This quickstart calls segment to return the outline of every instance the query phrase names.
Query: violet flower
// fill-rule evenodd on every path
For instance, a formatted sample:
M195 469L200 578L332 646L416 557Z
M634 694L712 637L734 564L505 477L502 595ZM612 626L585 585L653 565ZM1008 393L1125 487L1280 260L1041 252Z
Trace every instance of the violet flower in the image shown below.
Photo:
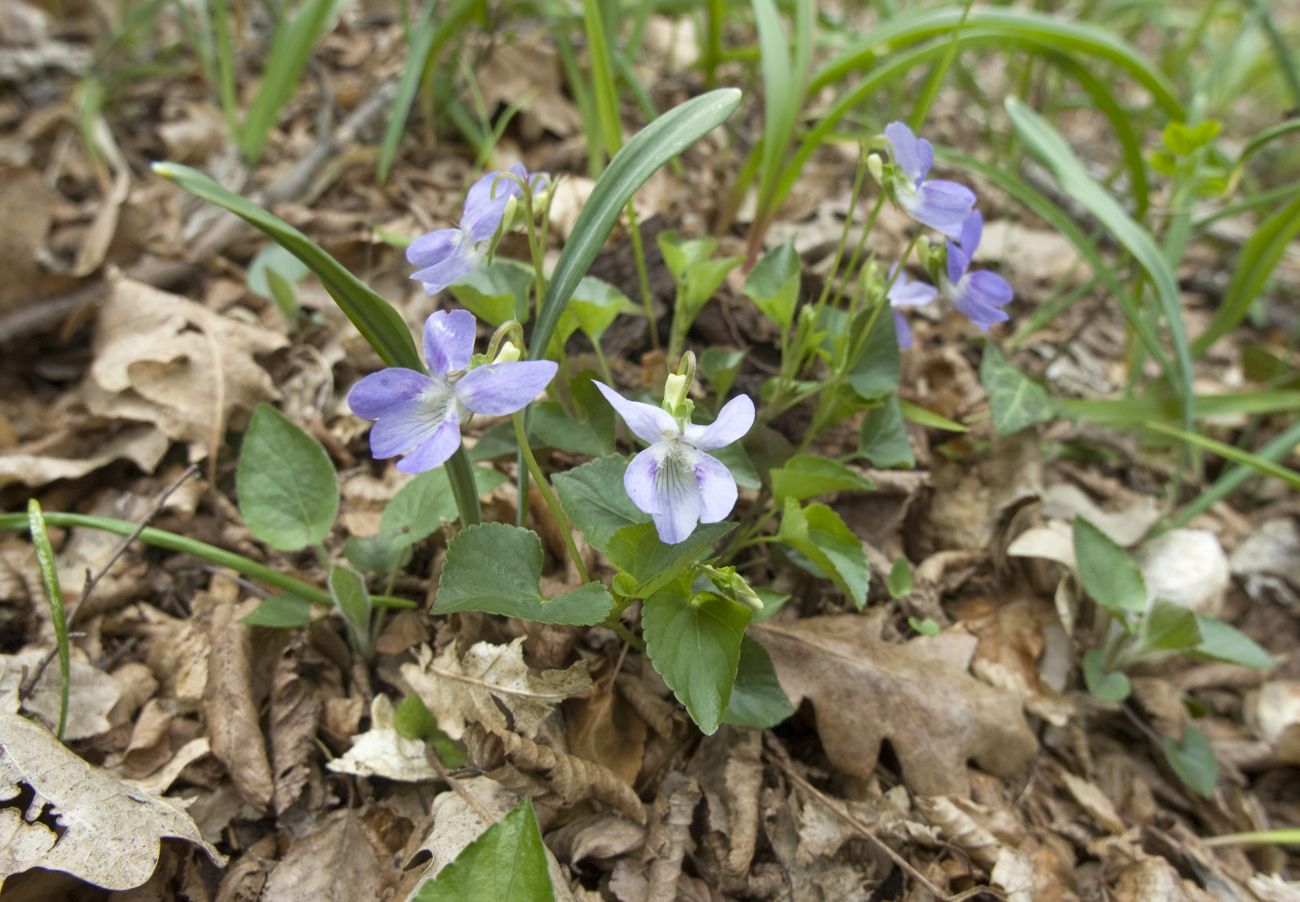
M994 324L1008 320L1009 316L1002 308L1013 299L1013 289L1002 276L987 270L968 271L970 263L979 244L982 232L982 215L976 210L963 222L960 232L960 243L947 242L947 279L941 279L941 289L956 308L982 331L986 331Z
M892 145L894 162L907 178L893 181L896 202L914 219L941 232L950 238L958 238L963 223L973 208L977 198L966 186L951 181L926 179L934 161L934 149L929 141L918 138L906 124L896 121L886 126L883 132Z
M913 333L907 320L898 308L929 305L938 294L938 290L927 282L909 279L905 270L900 271L899 264L895 263L890 270L887 278L893 281L886 295L891 307L895 322L897 342L901 348L910 348L913 344Z
M380 459L406 454L397 464L398 469L410 473L424 472L443 464L461 444L460 424L473 414L506 415L524 408L550 383L558 368L553 361L509 361L484 364L467 370L472 357L476 330L475 317L466 310L436 311L426 321L423 337L424 352L430 375L400 367L390 367L364 377L350 391L347 402L356 416L377 421L369 434L373 457Z
M755 420L755 407L749 396L739 395L723 406L713 424L702 426L679 420L660 407L628 400L603 383L592 380L635 435L651 446L637 454L629 464L624 477L625 488L637 508L651 515L662 542L674 545L687 539L698 523L717 523L732 511L738 496L737 482L723 463L705 452L736 442L749 431Z
M544 174L529 175L522 164L516 164L506 173L498 171L486 174L472 186L467 194L459 226L430 232L415 239L407 249L407 259L418 270L410 277L421 282L427 293L435 294L469 274L486 255L491 242L501 225L511 201L522 195L520 184L506 175L512 175L527 183L533 192L541 191L549 180Z

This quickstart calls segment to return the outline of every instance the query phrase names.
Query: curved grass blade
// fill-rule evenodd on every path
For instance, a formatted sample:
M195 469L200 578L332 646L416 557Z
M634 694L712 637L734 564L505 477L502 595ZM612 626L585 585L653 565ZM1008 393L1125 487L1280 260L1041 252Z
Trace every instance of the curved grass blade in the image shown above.
M1053 173L1061 188L1099 220L1139 263L1150 278L1167 326L1174 351L1174 374L1173 387L1180 396L1183 427L1190 433L1195 415L1195 397L1192 385L1192 358L1181 314L1181 301L1175 275L1169 263L1149 233L1133 220L1118 202L1100 185L1092 179L1059 132L1030 108L1014 98L1007 98L1005 105L1014 127L1026 145Z
M1176 514L1168 523L1168 528L1172 529L1184 526L1209 507L1232 494L1257 471L1244 464L1238 464L1222 475L1196 498ZM1300 422L1297 422L1262 446L1254 455L1261 460L1275 462L1289 454L1300 445Z
M652 122L630 139L611 160L582 210L554 270L529 342L530 356L536 358L544 353L565 306L611 232L619 216L637 189L657 170L705 134L729 118L739 103L742 94L736 88L714 90L681 104Z
M1242 321L1266 284L1290 243L1300 232L1300 191L1296 191L1290 202L1263 222L1243 245L1231 280L1225 292L1223 301L1206 329L1192 344L1192 353L1198 357Z
M273 569L234 552L187 537L153 527L147 527L137 533L139 524L124 520L72 513L50 512L42 514L46 523L62 528L85 527L125 537L134 535L145 544L191 555L232 570L249 579L315 603L329 606L334 603L328 592L306 582ZM30 528L25 514L0 514L0 530L18 530ZM416 604L408 600L386 596L376 596L372 599L377 607L414 608Z
M290 22L280 22L267 55L267 64L259 89L247 113L239 137L239 145L244 158L251 163L258 159L284 105L291 97L300 80L315 46L322 36L338 5L336 0L307 0Z
M61 683L60 710L56 735L61 741L65 732L70 698L70 646L67 616L53 549L49 539L41 507L37 499L33 498L28 501L27 523L38 561L43 590L48 604L55 633Z
M387 365L411 368L423 372L424 368L408 326L391 305L353 275L324 250L299 230L263 208L224 188L202 172L180 164L160 162L153 164L153 171L198 197L236 214L266 234L295 256L317 276L331 296Z
M1178 429L1158 421L1149 421L1142 424L1148 429L1209 451L1233 462L1251 468L1260 474L1281 480L1293 489L1300 490L1300 473L1254 454L1196 433Z
M1065 415L1104 425L1117 426L1139 426L1149 420L1177 421L1179 414L1179 404L1177 399L1149 395L1141 398L1090 399L1058 399L1058 405ZM1203 418L1230 415L1256 415L1300 412L1300 392L1279 390L1230 393L1197 396L1195 404L1196 418Z

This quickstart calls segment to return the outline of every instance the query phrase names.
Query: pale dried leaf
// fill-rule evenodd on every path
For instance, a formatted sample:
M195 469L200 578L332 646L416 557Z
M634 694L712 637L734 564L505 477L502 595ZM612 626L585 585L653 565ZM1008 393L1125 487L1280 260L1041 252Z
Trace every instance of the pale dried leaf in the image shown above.
M401 674L412 690L418 694L445 733L454 740L462 738L467 722L478 722L489 728L514 731L530 739L537 738L561 700L592 688L585 662L578 661L565 670L553 670L536 673L530 670L523 658L523 636L504 646L485 642L474 643L460 658L454 643L445 647L435 658L426 646L417 653L417 661L401 666ZM497 706L494 699L505 705L511 713L512 724Z
M208 679L203 698L203 708L214 754L225 766L234 784L246 801L265 811L273 796L274 784L260 722L259 704L253 696L251 666L251 628L238 622L241 611L232 604L219 604L213 609L211 623L211 653L207 668Z
M993 884L1002 888L1007 902L1036 902L1040 897L1036 894L1037 882L1033 861L1027 856L1011 848L1004 847L999 850L996 862L990 873L990 878Z
M151 427L130 427L98 446L93 456L73 458L21 453L0 455L0 488L17 482L30 487L39 487L60 479L77 479L121 459L132 461L144 472L152 472L167 451L168 439Z
M1113 512L1102 509L1078 487L1069 483L1057 483L1047 488L1043 496L1042 512L1045 517L1070 522L1077 516L1082 516L1118 544L1125 547L1133 546L1146 534L1160 516L1160 510L1154 498L1142 496L1127 508ZM1073 555L1071 550L1070 560L1072 567Z
M351 809L341 809L328 814L313 831L293 845L266 880L262 898L287 902L348 902L381 898L384 885L384 870Z
M394 728L394 708L388 698L382 694L376 696L371 705L371 729L355 737L352 746L345 755L328 763L327 767L330 771L368 777L373 776L404 782L420 782L438 779L439 775L428 759L425 742L403 737Z
M51 733L21 716L0 712L0 734L3 738L0 770L4 783L0 791L6 801L18 799L26 791L33 795L26 809L0 804L0 881L34 867L66 872L104 889L125 890L146 883L157 864L161 839L172 836L200 846L217 865L224 865L226 859L202 838L191 817L163 800L131 787L86 763L57 741Z
M1059 773L1069 792L1079 804L1099 826L1116 835L1122 834L1126 827L1113 803L1097 785L1087 780L1063 770Z
M586 859L608 860L618 858L634 851L645 841L646 827L616 813L603 812L567 823L549 834L547 838L547 846L573 866Z
M706 847L713 849L721 867L725 887L743 885L756 851L760 819L759 800L763 777L761 732L724 726L716 733L703 739L686 772L700 784L708 813L708 829L703 838Z
M64 739L68 741L90 738L106 732L113 727L108 715L122 696L118 684L111 676L80 660L72 659L70 671L68 713ZM46 724L52 726L58 723L61 704L62 680L57 661L45 668L32 693L22 701L22 711L39 716ZM24 677L35 672L46 654L39 651L29 651L16 655L0 655L0 697L16 692Z
M206 737L199 737L189 741L173 754L165 765L145 779L124 781L146 792L158 795L165 793L180 776L186 767L211 753L210 743Z
M633 783L640 771L644 757L647 725L630 707L621 694L608 687L596 689L589 697L573 699L565 706L568 752L607 767L627 783Z
M772 657L780 684L794 705L809 697L816 712L818 731L828 758L840 771L865 779L873 773L882 740L889 739L902 765L904 780L917 793L928 795L964 795L968 790L966 760L972 758L991 774L1011 775L1033 757L1038 746L1015 697L974 679L967 671L977 642L972 636L949 631L936 637L921 637L899 646L881 640L879 620L858 615L841 615L758 625L753 631Z
M282 814L299 799L311 778L313 771L311 763L315 753L316 734L321 721L323 705L318 688L299 673L296 649L285 654L277 662L270 693L268 733L272 771L274 779L273 807L277 814Z

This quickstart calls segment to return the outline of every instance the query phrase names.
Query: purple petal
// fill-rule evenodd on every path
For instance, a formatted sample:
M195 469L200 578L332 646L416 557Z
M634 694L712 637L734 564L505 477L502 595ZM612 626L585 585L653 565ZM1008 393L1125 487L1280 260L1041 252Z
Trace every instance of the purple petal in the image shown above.
M646 449L637 454L629 464L625 472L624 483L627 493L636 506L645 513L653 514L657 509L655 486L655 479L659 464L659 458L665 449L662 443Z
M733 476L722 462L706 454L701 454L695 465L695 475L701 502L700 523L716 523L726 518L734 508L738 495L737 485Z
M666 439L681 435L676 422L666 411L658 407L645 403L628 400L609 387L597 380L592 381L636 436L647 443L653 445Z
M503 415L513 413L525 407L541 393L555 376L557 365L554 361L511 361L480 366L470 370L453 388L461 403L473 412L486 415Z
M485 174L471 187L467 195L460 226L476 242L485 241L493 236L499 227L510 198L521 194L520 186L503 172L498 171Z
M379 418L370 432L370 443L373 456L379 459L394 457L412 450L433 436L448 418L457 419L454 398L450 390L435 383L434 388L400 406L390 407L383 417Z
M651 514L661 541L667 544L677 544L688 538L699 521L702 508L702 501L696 469L699 458L705 457L683 442L670 442L659 460L655 474L655 510Z
M468 365L472 356L476 330L476 319L467 310L457 309L450 311L439 310L431 314L426 321L423 332L423 342L425 358L433 375L441 377L450 372L463 369Z
M454 453L461 443L461 437L458 419L453 410L433 434L419 445L408 455L397 462L396 466L398 470L409 473L421 473L441 465Z
M391 367L372 373L356 383L348 394L347 403L355 415L364 419L375 420L396 410L409 405L423 392L435 384L430 377L410 369Z
M898 310L894 310L893 313L895 325L897 343L900 348L907 349L913 347L913 334L910 326L907 320Z
M482 255L468 240L462 240L445 256L428 266L413 273L411 278L422 283L427 294L435 294L466 276L477 266Z
M885 126L884 133L891 144L893 149L894 162L911 178L914 185L924 179L933 164L933 149L928 141L918 138L908 126L900 121L895 121Z
M752 400L746 395L741 394L734 398L721 409L715 421L707 426L687 425L685 433L686 440L702 451L717 449L733 443L745 435L753 425L755 418L755 408Z
M970 274L957 285L958 295L954 301L954 306L984 332L994 324L1008 320L1010 316L1001 308L1013 299L1012 287L1000 276L993 272L981 270Z
M912 280L903 272L898 274L887 294L887 299L893 307L923 306L932 302L937 294L937 289L928 283L920 280Z
M912 217L952 238L957 238L960 234L962 225L969 215L976 201L974 193L964 186L954 182L941 180L929 180L920 184L912 195L900 194L899 202Z
M411 265L421 269L435 266L456 253L460 245L463 235L460 229L449 228L433 231L417 237L407 248L406 255Z
M981 240L982 232L982 215L975 209L962 223L959 242L968 258L973 258Z
M968 255L956 244L952 242L947 242L947 269L949 281L956 285L962 279L969 265L970 260Z

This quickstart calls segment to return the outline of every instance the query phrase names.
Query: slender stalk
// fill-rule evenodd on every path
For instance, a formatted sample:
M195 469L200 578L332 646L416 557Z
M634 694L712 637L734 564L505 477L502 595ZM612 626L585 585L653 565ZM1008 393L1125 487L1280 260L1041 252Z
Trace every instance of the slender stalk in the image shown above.
M583 584L590 582L590 576L573 539L573 528L567 516L555 495L531 450L527 437L522 413L516 413L511 417L520 454L523 459L545 502L557 521L569 554Z
M920 130L939 90L956 55L960 41L960 34L964 27L972 7L974 0L964 0L961 17L951 33L951 39L945 52L937 67L932 71L923 91L920 99L913 109L910 124L913 130Z
M33 497L28 503L27 521L32 541L35 548L41 574L43 590L49 607L56 638L56 645L60 668L61 688L60 708L56 736L62 742L66 726L70 700L70 643L68 629L68 620L54 553L48 536L41 506Z
M445 464L449 481L459 513L462 527L472 526L481 522L481 509L479 504L478 491L469 459L462 444L452 455Z
M645 313L652 350L659 351L660 345L653 310L653 301L643 240L634 204L630 200L627 207L630 237L632 241L638 280L638 287L641 295L642 305Z

